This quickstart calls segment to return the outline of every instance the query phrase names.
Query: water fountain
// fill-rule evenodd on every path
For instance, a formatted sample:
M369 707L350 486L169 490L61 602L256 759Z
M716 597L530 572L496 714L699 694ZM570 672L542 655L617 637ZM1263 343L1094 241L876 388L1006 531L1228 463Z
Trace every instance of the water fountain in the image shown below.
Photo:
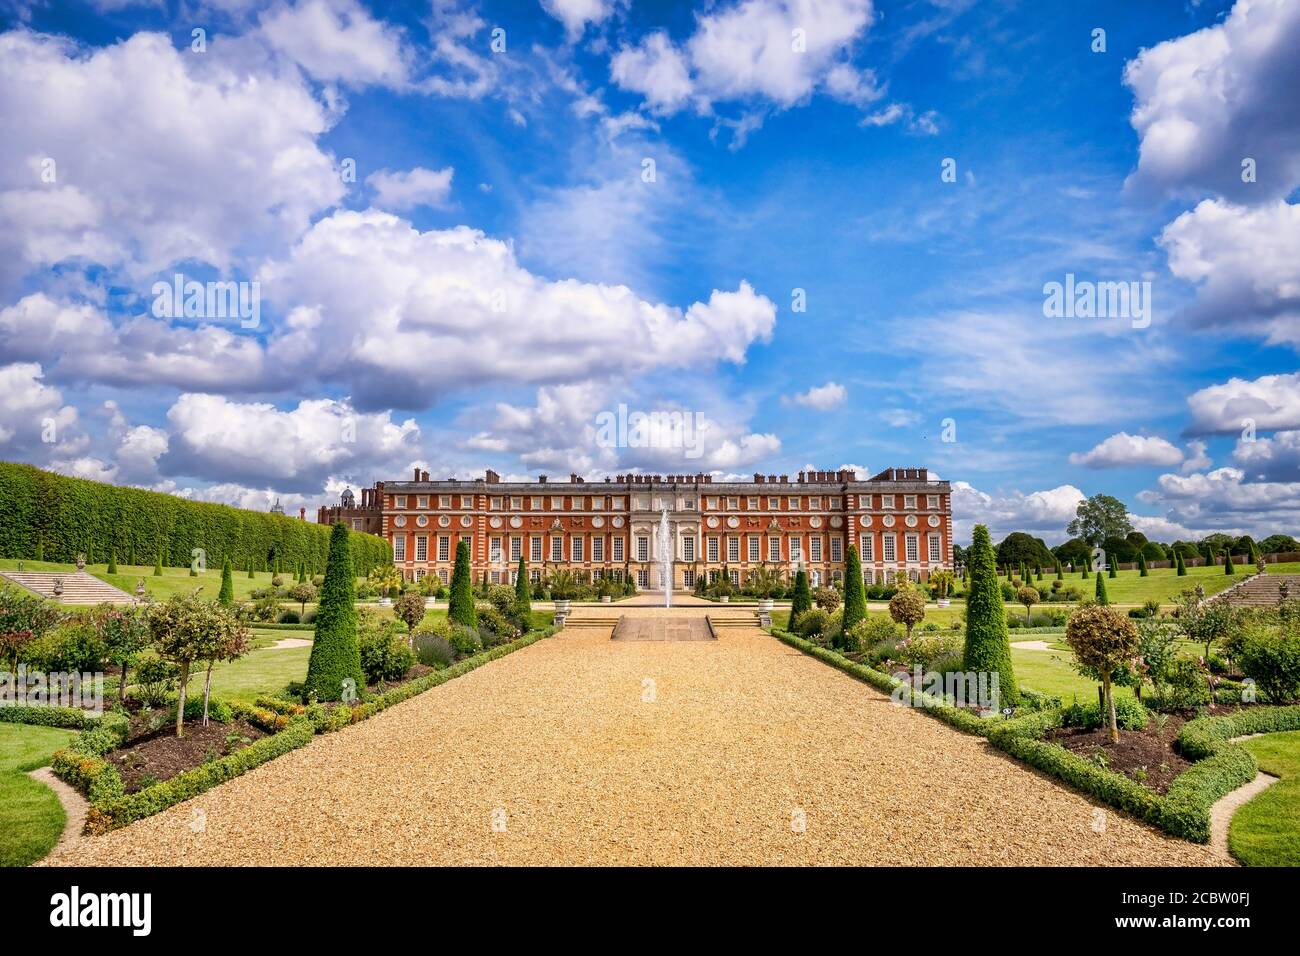
M673 550L667 509L662 509L657 541L660 569L660 577L664 595L664 608L671 608L672 588L672 564Z

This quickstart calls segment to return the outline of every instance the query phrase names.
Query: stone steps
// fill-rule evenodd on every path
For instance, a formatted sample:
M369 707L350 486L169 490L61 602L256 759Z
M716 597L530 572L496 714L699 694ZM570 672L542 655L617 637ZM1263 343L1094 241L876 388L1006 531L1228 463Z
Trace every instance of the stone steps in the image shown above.
M0 578L59 603L67 605L92 605L106 602L116 604L132 603L134 599L132 595L100 580L87 572L25 572L5 571L0 573ZM55 582L58 578L62 580L62 593L56 597L54 592Z
M1300 574L1267 574L1257 575L1214 596L1211 600L1222 600L1235 607L1251 607L1274 606L1279 602L1279 585L1285 581L1289 590L1288 595L1289 599L1300 599Z

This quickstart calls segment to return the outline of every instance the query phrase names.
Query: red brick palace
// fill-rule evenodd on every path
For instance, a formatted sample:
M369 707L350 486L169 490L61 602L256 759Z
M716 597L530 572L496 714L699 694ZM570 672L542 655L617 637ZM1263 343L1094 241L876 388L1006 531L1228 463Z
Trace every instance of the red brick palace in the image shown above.
M767 564L788 574L802 565L814 585L842 579L848 543L857 543L867 583L891 581L900 575L922 580L934 569L953 566L950 483L930 479L925 468L890 469L863 481L848 470L800 472L796 477L754 474L752 481L716 482L708 475L623 475L590 483L575 474L566 481L504 482L490 469L481 480L430 480L428 472L415 471L410 481L383 481L363 491L362 507L345 491L344 507L321 508L319 522L343 521L356 529L379 533L391 542L395 565L412 581L432 573L449 582L459 539L470 541L475 580L486 572L492 582L512 583L520 556L525 557L531 579L564 567L589 580L599 572L633 575L639 587L659 589L658 532L663 511L667 511L673 551L673 587L690 590L698 576L725 570L738 584L751 568Z

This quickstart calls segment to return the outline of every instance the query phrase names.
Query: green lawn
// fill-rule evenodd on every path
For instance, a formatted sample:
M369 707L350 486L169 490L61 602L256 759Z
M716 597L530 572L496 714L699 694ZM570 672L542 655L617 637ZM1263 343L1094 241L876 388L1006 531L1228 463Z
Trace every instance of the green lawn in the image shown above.
M44 856L53 848L64 828L66 816L52 789L26 776L26 772L47 765L53 753L64 746L76 733L72 731L0 722L0 867L24 866Z
M1280 778L1279 782L1265 790L1237 811L1230 824L1229 847L1232 854L1249 866L1300 866L1300 731L1270 734L1245 741L1243 745L1255 756L1262 771Z
M259 695L280 693L290 681L301 681L305 678L311 650L309 646L277 649L265 648L253 651L240 660L214 666L212 681L212 695L229 700L240 700L250 703ZM190 686L190 694L202 695L204 674L200 671L194 678ZM290 638L301 637L310 639L310 632L281 632L279 637Z
M1081 702L1096 701L1098 682L1079 675L1072 666L1072 655L1067 651L1042 651L1018 649L1013 647L1011 652L1014 672L1019 685L1040 692L1060 697L1068 705L1076 695ZM1116 687L1117 695L1132 696L1132 690L1126 687Z
M86 572L133 595L139 579L144 577L147 593L155 599L164 599L178 593L187 593L198 587L202 587L202 597L215 599L220 589L221 567L210 568L194 577L189 576L189 569L164 567L161 577L153 576L153 566L129 566L119 563L117 575L108 575L106 564L87 564ZM266 572L257 572L254 579L249 579L246 571L235 570L232 575L236 599L250 600L249 595L253 589L268 587L274 574ZM17 570L20 563L26 571L57 571L71 574L75 572L75 565L30 560L0 559L0 570ZM286 572L282 575L287 585L293 582L294 576Z

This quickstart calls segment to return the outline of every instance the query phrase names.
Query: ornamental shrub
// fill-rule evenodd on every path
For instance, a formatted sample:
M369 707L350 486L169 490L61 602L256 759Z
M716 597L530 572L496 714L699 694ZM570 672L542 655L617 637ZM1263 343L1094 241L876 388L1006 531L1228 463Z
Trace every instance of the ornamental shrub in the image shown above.
M1282 633L1273 628L1253 630L1243 639L1238 661L1244 673L1253 679L1270 702L1277 704L1293 703L1300 699L1300 633Z
M448 615L448 620L472 629L476 626L477 618L474 599L469 541L462 540L457 545L454 569L451 582Z
M365 635L365 639L359 642L359 652L362 670L368 684L376 684L382 681L393 681L403 678L416 661L415 653L404 639L397 635L383 631Z
M217 601L221 604L229 606L234 604L234 596L232 572L232 567L229 557L225 557L223 561L221 577L221 583Z
M794 591L791 602L790 619L792 624L799 615L811 609L813 605L811 592L809 586L807 572L801 569L796 572L795 578Z
M1007 706L1016 706L1020 699L1012 665L1005 609L999 589L994 566L994 557L987 526L976 524L967 558L971 574L971 582L967 597L967 625L962 669L979 673L998 673L1000 702Z
M854 626L865 619L867 614L863 575L859 555L855 545L850 545L848 549L845 579L843 629L847 638Z
M350 533L341 522L333 526L324 582L321 592L314 637L304 687L304 694L315 694L317 699L335 701L342 699L346 680L353 680L353 689L359 691L364 682L358 643L355 601L355 572L350 553Z

